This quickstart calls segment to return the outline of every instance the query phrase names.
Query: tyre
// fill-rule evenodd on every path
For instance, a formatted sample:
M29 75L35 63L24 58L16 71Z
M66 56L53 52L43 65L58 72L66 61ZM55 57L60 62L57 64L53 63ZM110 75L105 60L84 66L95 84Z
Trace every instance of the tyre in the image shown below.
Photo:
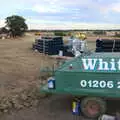
M100 98L92 97L86 97L88 98L84 98L81 102L81 111L84 116L90 118L96 118L105 113L106 111L106 102Z

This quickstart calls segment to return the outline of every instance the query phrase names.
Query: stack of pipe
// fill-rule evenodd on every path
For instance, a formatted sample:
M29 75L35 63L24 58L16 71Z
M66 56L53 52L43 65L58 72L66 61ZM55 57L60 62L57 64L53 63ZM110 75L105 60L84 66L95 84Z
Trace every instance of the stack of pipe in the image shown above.
M120 52L120 39L112 39L114 40L110 39L100 39L102 40L98 39L96 41L96 52Z
M41 37L43 38L36 39L35 42L34 48L36 49L41 53L47 54L50 55L54 55L59 54L59 50L63 49L63 41L62 37Z

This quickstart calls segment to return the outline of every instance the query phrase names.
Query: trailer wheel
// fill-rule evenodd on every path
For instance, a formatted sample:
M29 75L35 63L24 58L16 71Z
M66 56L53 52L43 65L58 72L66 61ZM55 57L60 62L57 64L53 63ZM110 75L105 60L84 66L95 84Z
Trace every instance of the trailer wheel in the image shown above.
M100 98L92 97L91 98L89 97L85 98L81 101L81 111L85 117L92 118L96 118L105 113L106 111L106 102Z

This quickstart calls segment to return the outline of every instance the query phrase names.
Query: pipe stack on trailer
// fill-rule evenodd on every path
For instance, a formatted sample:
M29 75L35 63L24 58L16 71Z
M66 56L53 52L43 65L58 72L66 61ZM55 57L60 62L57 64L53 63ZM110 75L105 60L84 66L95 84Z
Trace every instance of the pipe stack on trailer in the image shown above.
M59 51L63 49L63 41L62 37L43 37L39 38L35 40L35 44L33 44L33 49L37 49L40 53L42 53L50 55L55 55L59 54Z
M114 40L110 39L97 39L96 42L96 52L120 52L120 39L112 39Z
M61 37L56 36L48 37L45 36L40 38L35 39L35 42L32 47L34 49L32 50L37 50L41 53L43 53L49 55L58 55L60 51L62 51L62 55L65 56L74 57L73 53L70 51L69 52L70 47L68 45L64 45L63 38Z

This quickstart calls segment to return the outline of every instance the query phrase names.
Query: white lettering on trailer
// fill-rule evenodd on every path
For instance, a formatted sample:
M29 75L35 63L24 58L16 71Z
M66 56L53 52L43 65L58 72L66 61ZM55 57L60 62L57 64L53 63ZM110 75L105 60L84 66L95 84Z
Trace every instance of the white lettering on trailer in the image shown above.
M118 85L117 88L120 88L120 82L118 82L117 85Z
M102 60L104 59L99 59L99 66L98 70L109 70L108 64L109 63Z
M115 86L113 81L109 81L101 80L103 81L95 80L81 80L80 83L80 87L85 88L101 88L101 89L105 88L109 88L110 89L115 87L113 86ZM120 88L120 82L117 82L117 88Z
M117 63L118 64L118 68L120 71L120 59Z
M82 59L84 68L86 70L91 69L89 70L94 70L97 60L98 59ZM92 61L93 61L93 62L92 63ZM88 63L87 64L87 62L88 62Z
M113 59L111 59L111 63L110 61L111 65L110 71L111 70L116 70L115 65L115 60Z
M120 70L120 58L117 63L115 60L116 59L111 59L110 61L106 61L102 59L82 59L83 66L85 70L95 70L96 67L96 70L108 70L113 71ZM97 63L98 61L98 65Z

